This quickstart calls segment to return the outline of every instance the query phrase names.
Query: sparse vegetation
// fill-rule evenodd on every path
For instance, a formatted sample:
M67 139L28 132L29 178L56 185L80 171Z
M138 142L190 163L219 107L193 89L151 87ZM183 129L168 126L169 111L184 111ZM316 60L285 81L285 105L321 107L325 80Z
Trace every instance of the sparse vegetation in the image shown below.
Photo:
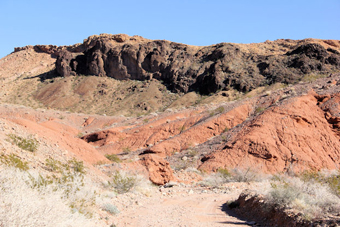
M137 177L133 175L128 174L125 172L121 171L117 171L113 174L112 179L112 181L108 181L110 187L111 185L117 192L117 193L121 194L129 192L133 188L136 186L137 182Z
M264 107L257 107L255 110L254 114L258 114L262 113L265 109Z
M318 79L327 77L328 75L329 74L312 73L304 75L301 79L301 81L306 82L312 82Z
M226 180L230 178L231 176L231 174L228 169L227 169L222 168L218 169L218 172L222 178L226 179Z
M264 180L265 177L254 169L253 169L250 167L246 168L248 169L239 168L235 168L231 170L231 173L232 181L240 182L244 182L259 181Z
M218 113L223 113L224 112L224 108L225 107L221 106L219 107L214 111Z
M24 161L23 161L17 156L13 154L8 155L2 154L0 156L0 162L8 166L10 166L14 167L23 171L27 171L29 168L28 163Z
M321 184L326 185L330 188L332 192L340 198L340 175L338 171L331 172L323 171L317 171L307 170L309 171L304 171L300 176L301 180L305 182L316 182Z
M120 163L121 161L121 159L115 154L106 154L105 157L111 161L113 162Z
M122 153L125 154L129 154L131 151L130 147L125 147L122 149Z
M72 168L75 173L84 174L86 173L85 168L83 164L83 161L77 161L74 157L73 159L68 161L68 164L67 169L70 168Z
M250 167L246 169L238 168L234 168L230 170L223 168L217 169L219 170L215 173L208 175L201 184L216 187L220 187L222 184L230 182L246 182L261 181L265 179L265 176L259 173Z
M0 168L0 190L1 194L0 201L2 205L2 209L0 209L0 218L2 226L22 226L24 222L25 226L72 226L74 227L81 226L85 227L96 226L95 222L91 220L79 212L71 212L69 201L71 200L64 197L64 191L52 184L45 184L41 181L42 177L38 179L34 176L36 172L28 173L29 172L18 171L17 169L5 167L6 168ZM74 190L72 192L72 200L78 200L87 189L74 182L74 188L78 188L78 191ZM30 183L32 178L40 182L41 187L32 187Z
M54 159L50 158L48 159L46 159L46 167L47 167L49 171L54 172L55 172L59 173L61 170L61 168L62 164L58 161Z
M19 136L18 136L14 134L8 134L7 137L8 137L8 141L16 145L20 148L27 151L34 152L38 149L38 144L39 144L37 140L31 136L29 137L31 138L26 138Z
M186 130L186 126L184 125L182 125L179 129L180 133L181 133Z
M199 154L198 153L195 149L189 149L187 153L186 152L186 156L190 157L194 157Z
M102 205L102 209L108 212L109 213L114 215L119 213L120 212L117 207L110 203L106 203Z
M297 177L276 176L271 183L271 189L268 193L267 196L269 204L286 208L291 208L295 209L302 214L305 219L310 220L314 218L321 217L330 212L340 212L340 199L332 191L327 185L317 182L313 180L304 181Z
M224 128L223 133L230 131L229 130L228 126L227 128L226 126L225 129Z

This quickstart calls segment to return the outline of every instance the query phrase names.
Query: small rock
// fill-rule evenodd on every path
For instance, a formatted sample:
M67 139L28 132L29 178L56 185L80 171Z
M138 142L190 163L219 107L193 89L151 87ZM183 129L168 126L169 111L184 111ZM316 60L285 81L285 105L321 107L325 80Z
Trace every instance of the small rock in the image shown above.
M164 188L168 188L173 187L178 185L176 182L172 181L169 182L164 185Z

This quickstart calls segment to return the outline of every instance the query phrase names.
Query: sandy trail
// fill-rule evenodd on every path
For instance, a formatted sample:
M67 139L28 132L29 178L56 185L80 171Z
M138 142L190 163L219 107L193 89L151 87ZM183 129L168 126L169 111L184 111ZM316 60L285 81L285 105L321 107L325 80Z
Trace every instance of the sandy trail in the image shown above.
M208 226L210 227L249 226L245 221L237 218L237 217L230 215L231 211L223 211L223 204L230 200L236 199L239 193L221 194L209 192L205 193L197 192L197 191L191 194L179 193L175 193L169 197L157 196L146 200L144 204L130 208L118 215L115 223L117 227L129 226L148 227L170 227L174 226L183 227L204 227Z

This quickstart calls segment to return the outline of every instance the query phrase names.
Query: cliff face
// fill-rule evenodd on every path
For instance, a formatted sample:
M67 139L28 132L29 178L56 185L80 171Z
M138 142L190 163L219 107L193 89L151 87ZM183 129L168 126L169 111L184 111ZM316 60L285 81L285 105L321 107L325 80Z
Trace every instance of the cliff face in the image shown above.
M131 37L124 35L103 35L90 37L81 45L73 48L66 48L59 52L56 64L57 72L64 77L77 74L94 75L104 77L110 77L121 80L131 79L136 80L147 80L153 78L163 81L171 91L186 93L192 91L197 91L203 94L213 93L220 89L234 88L240 91L247 92L257 87L277 82L290 83L298 82L304 75L314 73L329 73L340 69L340 42L331 40L303 40L299 41L281 40L259 44L236 44L224 43L203 47L198 47L161 40L149 40L139 37Z

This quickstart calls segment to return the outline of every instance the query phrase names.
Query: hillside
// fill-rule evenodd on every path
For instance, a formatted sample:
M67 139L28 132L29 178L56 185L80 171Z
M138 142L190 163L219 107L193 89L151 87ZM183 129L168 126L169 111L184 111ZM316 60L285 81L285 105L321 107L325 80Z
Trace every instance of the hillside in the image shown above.
M46 177L65 174L51 169L51 160L69 165L68 169L76 168L78 161L83 162L88 178L95 182L102 193L106 193L107 187L99 186L112 177L117 170L137 173L147 178L155 185L166 185L175 182L191 186L201 181L205 174L213 174L222 169L238 169L247 172L297 174L307 170L337 170L340 163L340 40L279 40L253 44L238 44L224 43L202 47L186 45L163 40L151 40L136 36L102 34L89 37L83 43L70 46L39 45L22 47L0 60L0 134L1 164L7 165L12 154L28 164L29 169ZM30 140L34 139L39 146L35 152L26 151L18 145L14 135ZM104 223L114 222L111 216L106 220L104 210L90 206ZM127 198L116 198L120 202L126 202ZM142 190L141 194L146 197L150 193Z

